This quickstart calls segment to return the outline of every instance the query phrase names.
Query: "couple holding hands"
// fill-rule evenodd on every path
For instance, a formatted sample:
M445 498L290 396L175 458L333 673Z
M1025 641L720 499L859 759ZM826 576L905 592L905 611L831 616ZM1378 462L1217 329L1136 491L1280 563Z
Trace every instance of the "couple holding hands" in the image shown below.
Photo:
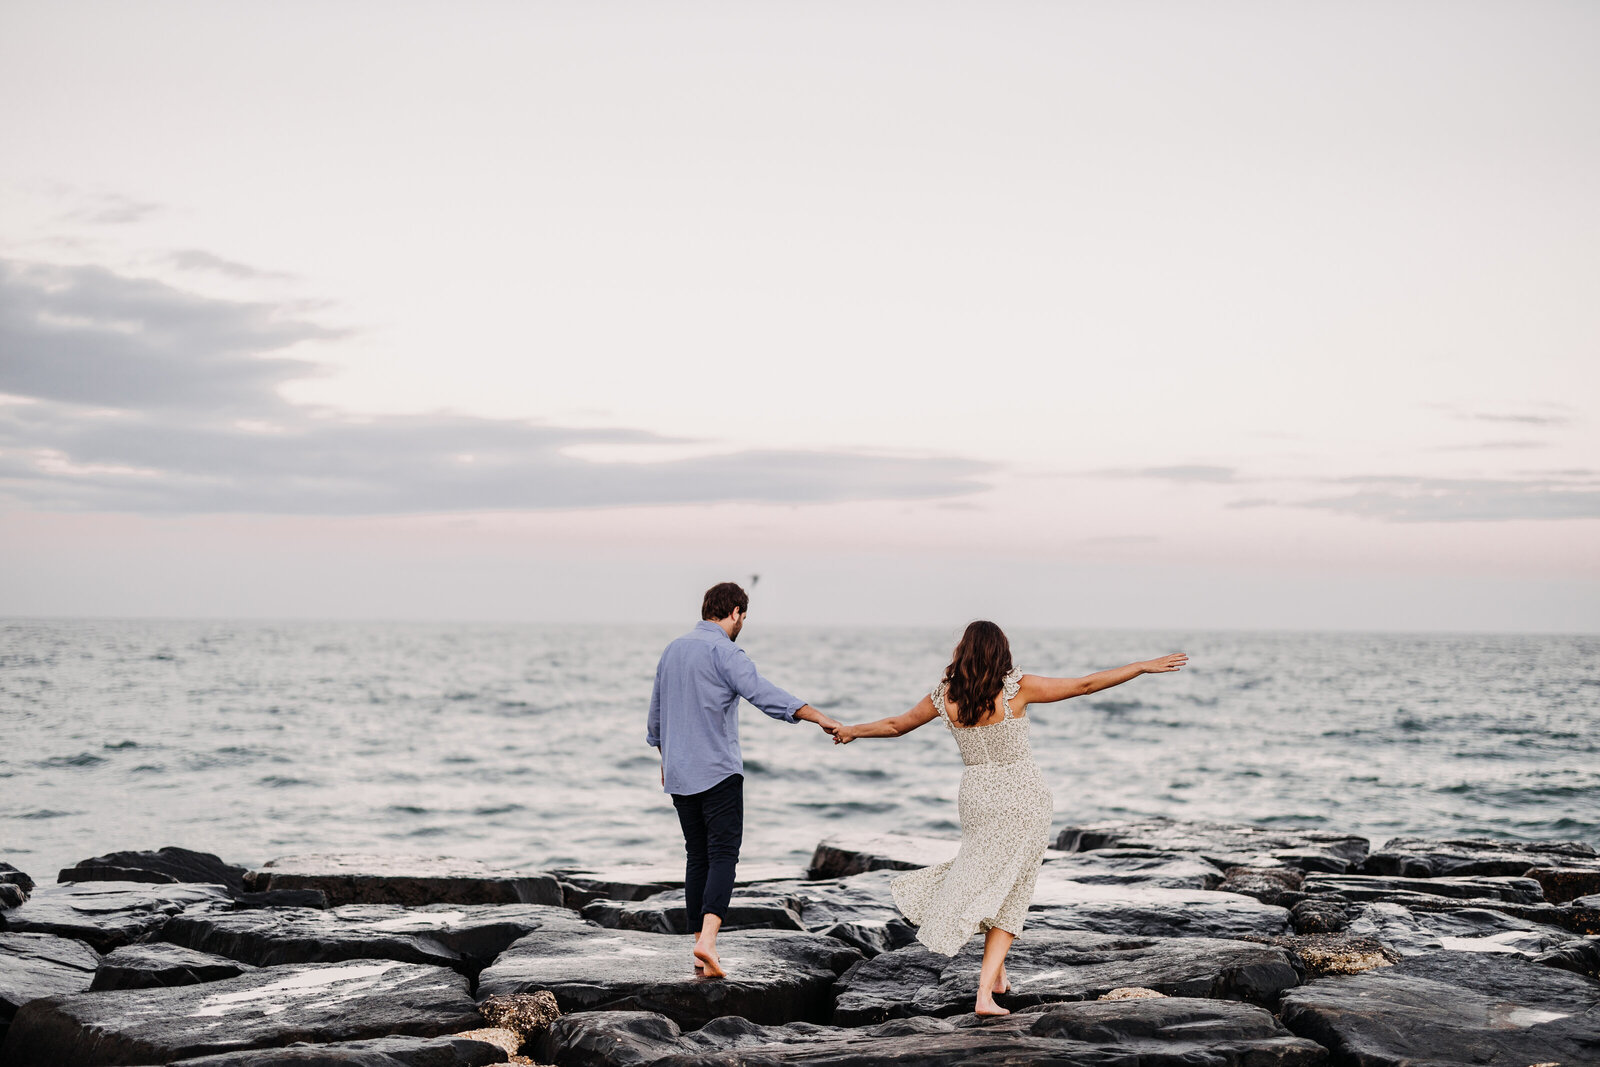
M993 998L1010 990L1003 962L1013 940L1021 932L1053 820L1052 796L1031 756L1027 706L1098 692L1145 674L1178 671L1188 660L1180 653L1075 678L1051 678L1025 674L1013 667L1008 640L996 624L981 620L968 625L940 682L908 712L868 723L845 726L762 678L736 641L748 613L748 595L735 583L720 583L704 594L701 623L668 646L658 664L649 712L647 742L661 751L663 788L672 798L686 842L686 916L697 935L693 951L695 971L711 979L725 976L715 945L732 893L743 828L742 760L738 738L737 707L741 697L777 720L815 722L840 745L865 737L898 737L939 717L952 732L964 763L958 801L962 840L953 860L902 874L890 884L896 904L926 947L953 957L976 932L986 934L975 1005L978 1015L1007 1015Z

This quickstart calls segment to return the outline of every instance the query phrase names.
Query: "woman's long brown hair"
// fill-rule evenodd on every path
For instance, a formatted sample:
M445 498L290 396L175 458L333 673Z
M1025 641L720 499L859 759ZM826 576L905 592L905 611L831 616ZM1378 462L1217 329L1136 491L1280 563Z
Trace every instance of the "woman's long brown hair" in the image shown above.
M996 698L1003 689L1004 677L1013 667L1009 642L1001 629L992 622L980 620L969 624L955 650L952 659L944 674L947 698L957 704L956 719L963 726L976 726L992 709Z

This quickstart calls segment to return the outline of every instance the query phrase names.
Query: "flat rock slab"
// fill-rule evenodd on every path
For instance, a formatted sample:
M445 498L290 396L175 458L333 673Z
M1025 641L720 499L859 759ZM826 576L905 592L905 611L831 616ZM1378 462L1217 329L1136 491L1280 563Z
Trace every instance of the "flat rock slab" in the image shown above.
M246 868L226 863L215 855L172 846L153 851L122 851L81 861L73 867L60 870L58 881L62 883L88 881L127 881L163 884L182 883L223 885L236 894L244 892Z
M1031 928L1013 944L1006 963L1013 990L996 998L1001 1005L1013 1010L1059 1001L1089 1000L1121 987L1143 987L1173 996L1239 999L1268 1004L1301 980L1296 960L1282 948L1250 942L1195 938L1118 937L1099 934ZM880 955L850 968L837 983L833 1023L853 1027L916 1015L950 1016L972 1011L983 942L976 938L955 958L933 953L919 944Z
M1270 937L1287 933L1291 928L1290 913L1283 907L1265 904L1249 896L1204 890L1090 885L1055 877L1049 864L1040 873L1027 921L1030 930L1034 927L1145 937L1200 937L1217 938Z
M914 940L914 929L903 918L893 900L889 882L901 873L898 869L884 869L870 873L835 879L771 882L755 888L780 896L796 908L804 928L833 937L861 950L868 957L904 946Z
M698 931L698 923L691 931L686 911L684 890L665 890L641 901L597 900L582 908L583 917L604 927L667 934L685 934ZM763 928L773 929L804 930L796 902L786 897L762 893L759 887L741 887L735 889L723 922L723 930Z
M1345 872L1360 864L1368 855L1370 842L1364 837L1319 831L1270 829L1240 824L1186 822L1161 817L1139 820L1114 821L1064 829L1058 836L1054 848L1074 852L1116 848L1197 853L1216 867L1281 865L1316 871Z
M1354 936L1372 937L1403 957L1449 951L1501 953L1533 959L1554 948L1573 942L1584 943L1586 939L1561 927L1538 923L1493 909L1469 908L1446 911L1413 911L1401 905L1379 902L1365 905L1352 920L1348 932Z
M590 929L584 931L542 930L521 938L480 974L478 996L550 990L563 1012L594 1010L635 1010L659 1012L685 1028L696 1028L721 1015L736 1015L763 1023L825 1020L831 1008L830 990L838 975L862 958L861 953L832 938L813 934L760 930L729 933L719 938L718 947L727 978L707 979L693 975L692 939L624 930Z
M1543 889L1539 882L1531 878L1503 876L1464 876L1427 878L1350 874L1318 874L1308 874L1302 885L1302 891L1310 895L1335 893L1351 901L1390 901L1403 903L1406 897L1418 894L1449 897L1465 900L1490 900L1524 904L1544 903Z
M468 991L468 979L448 969L387 961L359 961L346 963L266 968L228 980L178 988L88 992L36 999L20 1009L0 1051L0 1059L10 1067L55 1067L61 1065L157 1064L205 1055L287 1045L298 1041L329 1042L397 1035L431 1037L482 1026Z
M100 990L159 988L192 985L233 978L254 969L249 965L219 956L171 944L147 943L119 947L106 955L102 960L90 988Z
M1089 885L1215 890L1224 878L1224 871L1195 853L1183 852L1108 848L1082 852L1046 851L1042 869L1058 877Z
M1523 876L1534 867L1572 867L1600 869L1600 857L1591 846L1580 842L1534 842L1481 839L1438 840L1399 836L1387 841L1382 848L1374 851L1360 864L1360 873L1420 878L1479 875Z
M684 864L643 864L621 865L599 868L558 868L551 872L570 888L565 906L580 909L589 902L599 899L626 901L642 900L664 891L683 888L685 875ZM803 878L806 871L786 864L741 864L736 869L736 886Z
M205 906L226 907L231 899L226 887L214 885L173 884L153 885L127 882L89 882L38 888L22 906L0 912L0 929L18 932L48 933L84 941L101 953L154 935L174 916L188 909Z
M535 1047L538 1058L573 1067L618 1067L797 1064L811 1067L884 1064L913 1064L940 1067L970 1064L1127 1065L1178 1067L1269 1064L1290 1067L1326 1063L1325 1049L1292 1035L1266 1011L1253 1005L1183 998L1058 1004L1041 1011L992 1020L916 1018L851 1029L803 1024L760 1026L736 1017L715 1020L697 1032L685 1033L661 1015L635 1012L582 1013L563 1017Z
M411 856L330 855L316 854L278 858L247 874L246 887L257 892L280 890L321 890L330 906L358 903L415 906L435 904L537 904L564 906L561 886L553 876L544 872L496 870L476 861L443 857Z
M81 942L47 934L29 933L0 933L0 1039L4 1035L18 1009L27 1002L51 995L87 990L101 961L99 954Z
M1394 966L1347 977L1319 979L1285 994L1279 1015L1290 1030L1330 1048L1336 1063L1358 1063L1366 1067L1436 1067L1464 1064L1524 1067L1531 1064L1600 1064L1600 981L1515 959L1445 952L1409 958Z
M880 870L909 870L933 865L951 859L959 849L959 839L892 833L854 833L828 838L816 846L807 874L812 879L838 878Z
M176 1061L175 1067L482 1067L508 1061L507 1052L490 1042L453 1035L435 1038L386 1037L366 1040L325 1044L299 1043L282 1048L243 1051Z
M542 928L585 933L594 928L567 909L541 905L430 905L411 909L394 905L348 905L328 910L302 908L214 911L176 917L160 933L164 941L258 966L334 962L359 959L383 959L450 967L470 976L476 974L516 940Z

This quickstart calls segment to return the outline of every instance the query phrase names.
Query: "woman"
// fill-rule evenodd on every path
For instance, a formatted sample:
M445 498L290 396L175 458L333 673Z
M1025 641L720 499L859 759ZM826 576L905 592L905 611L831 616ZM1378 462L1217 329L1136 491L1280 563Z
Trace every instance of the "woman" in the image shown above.
M844 744L860 737L899 737L940 716L954 735L964 763L958 802L962 834L959 850L952 860L905 874L890 883L897 907L918 928L918 939L932 950L954 956L979 929L986 932L975 1010L980 1017L1010 1014L996 1003L993 994L1010 992L1003 961L1015 936L1021 932L1049 835L1053 815L1051 795L1031 755L1026 707L1101 691L1144 674L1178 671L1188 659L1181 653L1076 678L1045 678L1013 670L1009 642L996 623L979 620L968 625L939 684L915 707L902 715L838 729L834 742Z

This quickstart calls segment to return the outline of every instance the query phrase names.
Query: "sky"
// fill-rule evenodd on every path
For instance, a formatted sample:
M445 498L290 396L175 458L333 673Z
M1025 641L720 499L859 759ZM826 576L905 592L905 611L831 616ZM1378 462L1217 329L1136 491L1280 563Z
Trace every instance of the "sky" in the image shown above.
M751 622L957 626L974 616L1027 627L1600 631L1600 6L1582 2L1060 3L33 3L9 0L0 19L0 615L667 622L692 619L706 585L758 575Z

